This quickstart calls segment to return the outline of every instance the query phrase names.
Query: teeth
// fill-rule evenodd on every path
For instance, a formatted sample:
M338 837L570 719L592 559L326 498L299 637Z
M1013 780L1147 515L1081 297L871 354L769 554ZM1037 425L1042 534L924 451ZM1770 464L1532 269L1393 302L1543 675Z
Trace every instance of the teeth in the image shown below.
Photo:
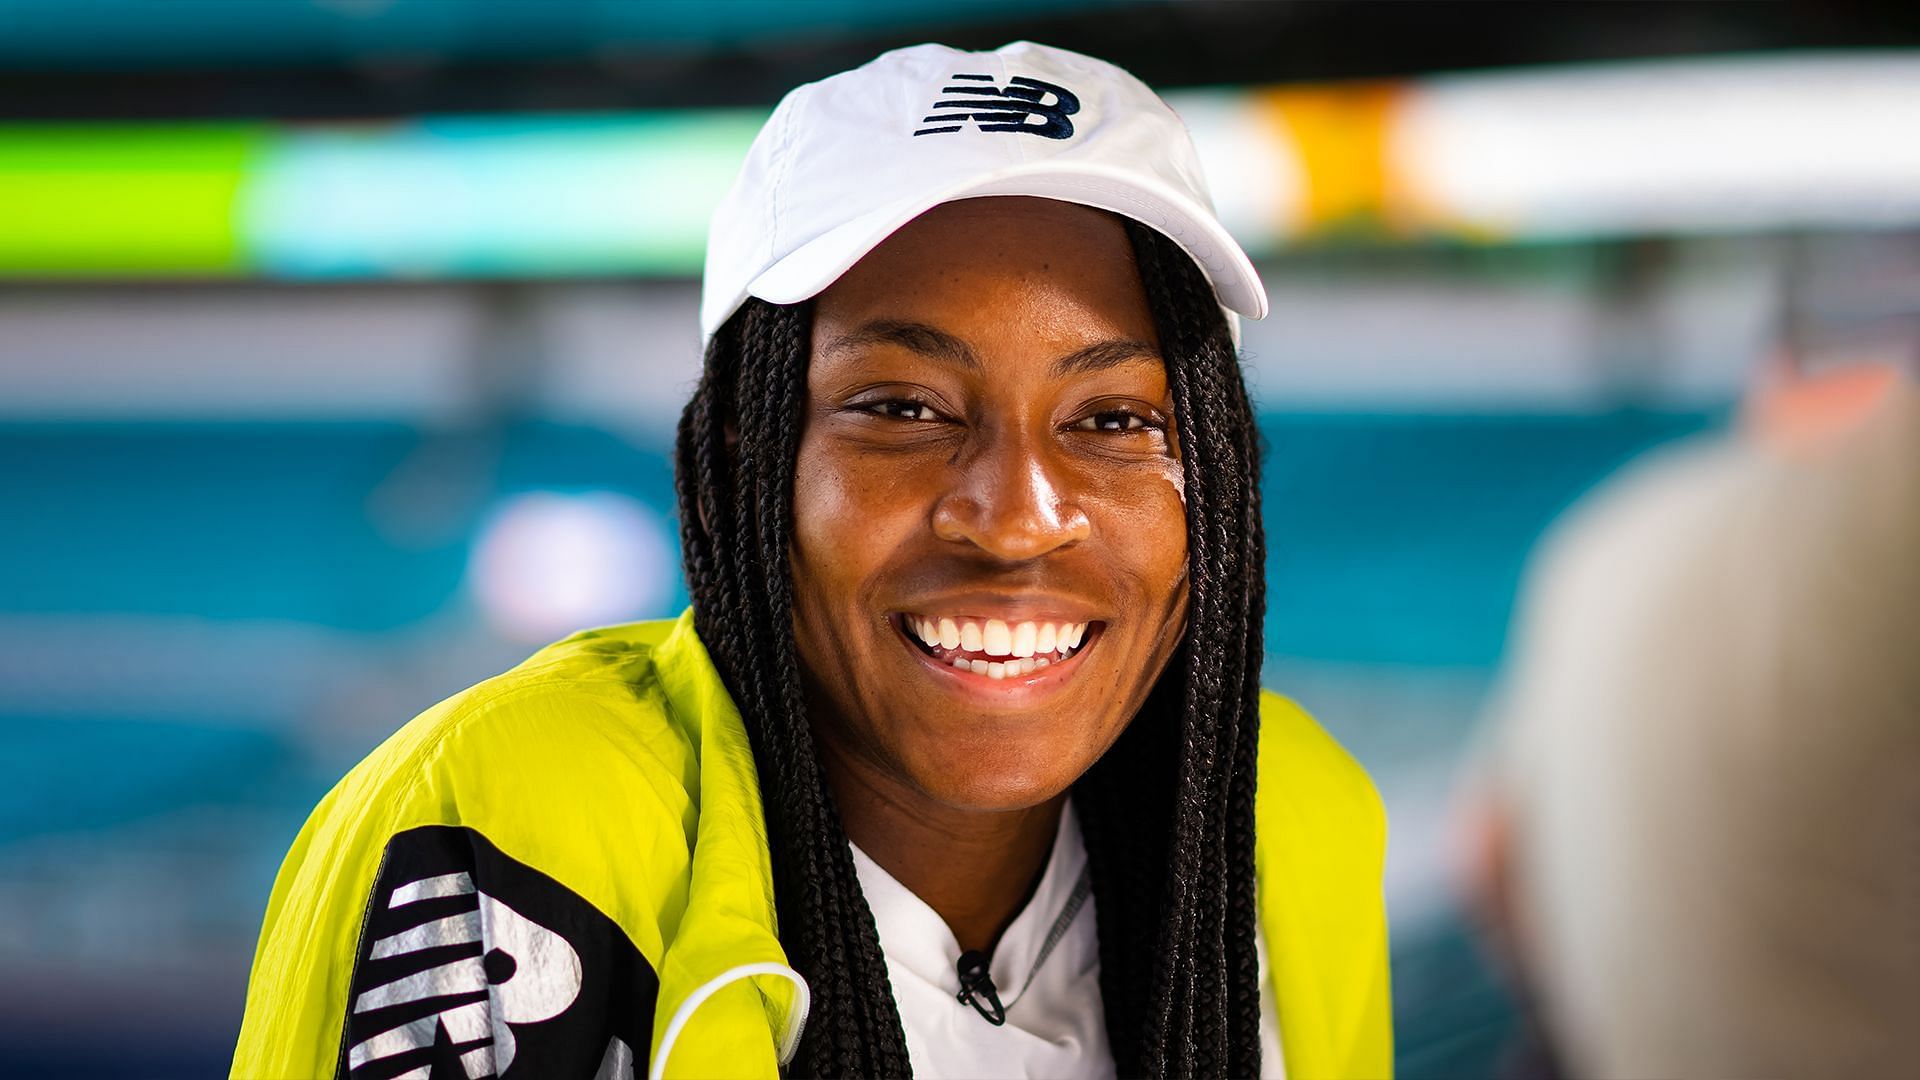
M1023 678L1046 666L1048 662L1043 658L1028 657L1011 660L1002 664L990 663L988 667L989 678ZM1004 675L994 675L995 668L1003 668Z
M1036 652L1037 628L1033 622L1020 622L1013 630L1011 646L1012 655L1023 658L1030 657Z
M1083 643L1089 623L1009 622L999 619L977 620L907 615L904 622L911 635L930 648L956 649L995 658L991 661L962 658L952 661L955 667L989 675L988 664L997 663L1003 673L994 678L1019 677L1072 655Z
M985 625L983 637L983 649L989 656L1007 656L1013 652L1011 632L1008 625L1005 621L997 619L989 619Z
M996 680L1025 677L1049 666L1050 661L1043 657L1020 658L1003 661L970 660L963 657L952 660L950 665L960 671L983 675Z

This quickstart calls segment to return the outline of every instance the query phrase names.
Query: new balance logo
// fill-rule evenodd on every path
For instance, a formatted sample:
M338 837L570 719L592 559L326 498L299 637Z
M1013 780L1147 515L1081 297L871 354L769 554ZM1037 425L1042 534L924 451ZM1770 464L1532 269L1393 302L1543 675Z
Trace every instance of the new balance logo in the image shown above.
M970 120L981 132L1023 132L1053 139L1066 139L1075 132L1069 117L1080 110L1079 98L1061 86L1017 75L1004 87L995 86L991 75L955 73L922 123L928 125L913 132L915 136L962 131Z
M558 881L501 853L479 831L435 824L391 836L367 905L353 973L343 1000L345 1017L334 1080L540 1080L557 1077L633 1080L636 1063L645 1077L658 987L653 970L622 927Z
M394 1021L419 1010L399 1008L424 1002L432 1011L395 1024L353 1045L348 1053L348 1070L359 1073L378 1060L433 1049L443 1029L468 1078L506 1074L517 1054L516 1027L548 1020L567 1010L581 992L583 970L579 954L565 938L475 887L468 871L414 880L391 890L387 906L392 911L434 899L462 897L450 911L373 941L368 961L405 958L407 966L420 969L356 994L354 1016L381 1012ZM442 962L422 967L411 956L418 953ZM431 1066L418 1075L431 1078Z

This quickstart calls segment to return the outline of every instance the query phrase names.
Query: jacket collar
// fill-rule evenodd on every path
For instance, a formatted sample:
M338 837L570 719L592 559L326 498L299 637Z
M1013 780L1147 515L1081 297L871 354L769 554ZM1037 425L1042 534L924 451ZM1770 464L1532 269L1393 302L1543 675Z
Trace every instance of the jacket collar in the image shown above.
M688 784L697 813L695 850L684 913L660 964L660 1005L655 1011L655 1047L668 1050L676 1040L691 1045L702 1039L700 1005L723 983L749 977L762 994L783 1062L792 1056L805 1018L807 993L803 979L791 970L778 936L769 848L753 753L740 716L695 628L690 607L653 649L655 671L675 722L695 750L699 776Z

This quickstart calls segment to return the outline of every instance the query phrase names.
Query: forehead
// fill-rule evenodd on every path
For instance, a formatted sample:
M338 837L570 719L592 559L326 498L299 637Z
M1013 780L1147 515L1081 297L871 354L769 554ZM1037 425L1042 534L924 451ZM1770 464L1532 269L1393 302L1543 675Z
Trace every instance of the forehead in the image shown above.
M1053 200L1025 197L991 197L959 201L934 208L891 235L818 297L815 328L836 333L876 319L923 322L968 339L1027 347L1072 349L1108 337L1154 342L1152 321L1130 242L1119 218L1105 211Z

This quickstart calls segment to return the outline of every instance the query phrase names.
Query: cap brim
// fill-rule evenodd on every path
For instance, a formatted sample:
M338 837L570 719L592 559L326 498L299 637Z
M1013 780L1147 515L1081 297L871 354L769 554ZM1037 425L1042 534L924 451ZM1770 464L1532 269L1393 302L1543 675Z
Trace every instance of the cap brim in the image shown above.
M1258 321L1269 311L1265 290L1249 258L1208 209L1172 189L1143 179L1138 173L1049 161L1014 167L871 211L808 242L768 268L749 284L747 294L777 304L793 304L818 295L895 231L935 206L965 198L1002 195L1023 195L1050 198L1107 210L1132 218L1165 234L1193 258L1208 279L1224 309ZM1228 319L1237 343L1239 328Z

